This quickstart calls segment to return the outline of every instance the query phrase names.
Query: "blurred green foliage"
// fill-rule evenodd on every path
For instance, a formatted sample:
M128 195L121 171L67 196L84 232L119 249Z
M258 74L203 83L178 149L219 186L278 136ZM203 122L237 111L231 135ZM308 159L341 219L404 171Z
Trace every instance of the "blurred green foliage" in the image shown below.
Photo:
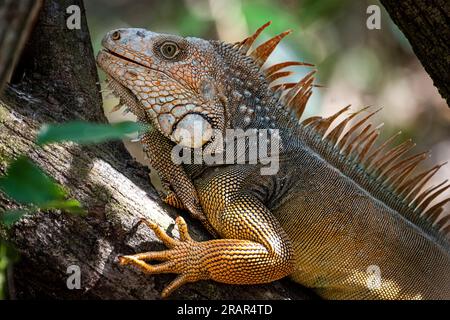
M15 249L10 245L6 242L0 239L0 300L4 299L6 298L6 294L5 290L7 285L7 271L8 267L18 259L18 255Z
M29 213L29 211L25 209L11 209L13 210L8 210L0 214L0 223L4 225L5 227L9 228L13 225L18 221L19 221L21 217L28 213Z
M79 214L85 213L81 205L77 200L71 199L67 200L67 193L62 186L56 183L36 165L31 162L28 158L21 156L9 165L6 175L0 178L0 190L17 203L23 206L23 209L7 211L2 213L0 217L0 222L9 227L21 218L25 214L30 213L38 209L61 209L67 212Z
M21 156L9 165L6 175L0 178L0 190L20 204L33 204L37 206L45 205L52 201L64 198L65 194L64 190L50 179L42 170L32 163L25 157Z
M70 141L81 144L92 144L99 143L110 140L120 139L129 134L131 134L142 129L142 126L135 122L128 121L112 124L104 124L92 123L81 121L74 121L61 124L47 124L42 127L37 137L37 143L40 145L57 142Z

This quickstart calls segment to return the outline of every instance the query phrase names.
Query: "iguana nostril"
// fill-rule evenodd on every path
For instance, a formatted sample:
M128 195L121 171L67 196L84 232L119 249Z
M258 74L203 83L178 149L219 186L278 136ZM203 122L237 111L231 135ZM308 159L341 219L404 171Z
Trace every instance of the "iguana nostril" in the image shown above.
M211 139L212 135L212 128L210 123L199 114L187 114L183 119L179 121L173 134L173 137L176 142L183 146L193 148L198 148L202 146Z

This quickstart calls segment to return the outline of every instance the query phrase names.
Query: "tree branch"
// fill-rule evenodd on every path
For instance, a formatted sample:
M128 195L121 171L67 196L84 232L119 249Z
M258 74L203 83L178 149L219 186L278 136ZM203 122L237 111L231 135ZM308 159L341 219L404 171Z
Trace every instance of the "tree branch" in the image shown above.
M408 39L416 55L419 59L427 72L433 80L441 95L447 102L450 107L450 6L450 2L446 0L380 0L393 20Z

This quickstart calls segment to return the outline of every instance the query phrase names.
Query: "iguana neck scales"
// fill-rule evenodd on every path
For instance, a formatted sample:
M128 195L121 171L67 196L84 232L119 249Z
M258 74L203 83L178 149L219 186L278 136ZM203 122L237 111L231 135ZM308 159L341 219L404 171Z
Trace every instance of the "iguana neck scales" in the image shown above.
M132 264L151 274L175 272L179 276L162 292L165 297L184 283L207 279L233 284L253 284L270 282L285 276L313 289L326 298L422 299L431 298L450 298L450 245L448 239L450 215L443 213L444 206L450 199L438 199L450 186L445 182L433 187L424 188L442 165L420 172L416 171L427 153L407 155L414 144L409 140L392 147L397 135L380 144L376 143L381 127L370 124L370 118L378 111L368 108L348 114L349 105L330 117L312 117L300 120L314 86L314 70L297 83L273 84L290 73L286 67L310 64L289 61L264 68L265 61L289 30L269 40L249 52L259 34L267 27L268 22L247 39L233 44L154 33L143 29L117 29L106 34L97 61L110 79L111 88L141 121L154 127L141 138L152 166L157 169L168 193L165 199L168 203L188 210L221 239L197 242L189 237L183 218L177 219L181 240L176 240L170 237L153 222L145 222L170 249L166 251L143 253L121 257L121 264ZM279 170L274 175L260 175L261 164L238 163L212 166L205 163L195 166L175 164L170 152L176 144L192 150L214 153L220 145L212 131L224 132L228 129L252 129L267 129L280 137ZM185 137L182 132L191 133L201 127L201 135ZM146 262L155 260L164 262L154 265Z

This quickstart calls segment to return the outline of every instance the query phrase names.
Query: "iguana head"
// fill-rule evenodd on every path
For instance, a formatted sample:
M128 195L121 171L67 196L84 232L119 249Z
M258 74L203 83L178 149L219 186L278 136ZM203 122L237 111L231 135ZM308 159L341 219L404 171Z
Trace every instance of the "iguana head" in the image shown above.
M208 147L210 151L215 150L217 133L224 134L226 129L271 128L276 128L274 112L277 106L281 103L300 114L311 94L314 71L299 82L269 85L292 72L281 70L290 66L311 65L306 63L289 61L262 68L269 56L281 41L291 31L286 31L268 40L249 52L255 40L271 22L267 22L253 34L242 41L231 44L218 41L156 33L143 29L130 28L113 30L107 33L102 42L104 49L98 53L97 62L112 80L114 89L120 88L120 96L127 95L136 100L140 111L144 110L159 131L174 142L190 148ZM278 100L284 89L290 89L284 96L284 100ZM122 100L133 100L126 97Z
M155 33L144 29L129 28L113 30L107 33L102 42L104 49L97 55L97 62L113 81L119 84L131 95L137 98L138 102L146 111L153 124L158 128L160 132L173 141L187 147L196 148L203 146L213 139L213 130L217 129L221 131L225 129L224 105L226 100L221 82L217 81L221 58L216 52L209 41L196 38L184 38L179 36ZM191 133L187 138L185 132Z

